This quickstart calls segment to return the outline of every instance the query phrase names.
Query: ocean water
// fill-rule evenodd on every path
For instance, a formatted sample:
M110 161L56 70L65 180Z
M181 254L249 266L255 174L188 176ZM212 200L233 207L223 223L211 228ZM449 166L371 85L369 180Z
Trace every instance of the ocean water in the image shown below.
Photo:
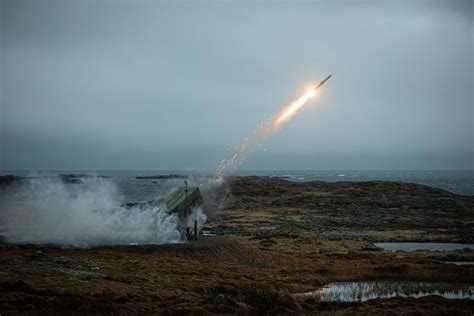
M364 181L378 180L389 181L399 181L417 183L443 189L457 194L468 195L474 195L474 171L376 171L342 170L327 171L307 170L296 171L292 170L273 170L269 171L257 170L236 171L237 175L245 176L254 175L262 176L279 177L289 181ZM166 175L172 174L189 175L188 185L196 185L206 182L211 172L204 172L198 173L189 171L175 170L140 171L102 171L98 170L90 171L76 171L65 170L61 171L0 171L0 175L11 174L19 176L48 176L58 174L88 174L105 176L117 185L123 203L143 201L165 196L178 186L184 186L184 179L135 179L139 176Z

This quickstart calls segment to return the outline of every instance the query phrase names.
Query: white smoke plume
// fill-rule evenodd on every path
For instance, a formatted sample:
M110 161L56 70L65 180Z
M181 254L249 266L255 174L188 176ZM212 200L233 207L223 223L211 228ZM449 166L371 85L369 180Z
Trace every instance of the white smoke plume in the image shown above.
M142 205L129 208L122 206L116 185L111 180L94 177L83 178L81 185L66 185L58 178L44 177L26 179L22 185L11 188L0 196L0 226L6 242L42 244L46 243L84 247L102 245L135 244L158 244L178 242L183 241L178 226L179 221L176 215L167 213L164 208Z
M203 192L208 199L205 199L204 208L208 216L213 214L214 213L223 211L228 202L231 191L231 188L228 180L222 176L215 179L211 182ZM213 210L213 213L209 213L209 210Z
M195 221L197 222L197 231L200 232L207 219L207 217L204 213L202 209L203 208L198 207L193 209L190 215L187 219L187 226L193 229Z

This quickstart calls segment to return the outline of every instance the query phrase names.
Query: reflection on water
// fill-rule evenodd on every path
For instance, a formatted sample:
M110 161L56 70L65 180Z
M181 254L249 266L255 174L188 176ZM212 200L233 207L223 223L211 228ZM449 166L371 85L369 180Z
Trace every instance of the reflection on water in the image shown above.
M450 243L440 243L418 242L388 242L384 243L375 243L374 245L385 250L390 251L396 251L398 250L412 252L417 250L436 251L447 251L462 250L466 248L474 250L474 244Z
M296 295L302 297L313 297L322 301L339 302L350 302L365 301L380 298L407 297L419 298L424 296L435 295L441 296L448 299L474 299L474 285L464 284L459 284L436 282L391 281L372 281L368 282L340 282L332 283L316 291Z
M462 265L474 265L474 261L446 261L445 263L447 264Z

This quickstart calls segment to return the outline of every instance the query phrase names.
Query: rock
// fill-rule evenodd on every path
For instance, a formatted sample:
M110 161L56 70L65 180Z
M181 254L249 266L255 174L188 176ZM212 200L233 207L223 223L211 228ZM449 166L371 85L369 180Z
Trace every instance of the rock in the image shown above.
M277 242L273 240L269 239L265 239L260 241L260 245L264 247L270 247L276 244Z
M332 251L332 249L327 248L323 247L322 246L319 250L319 254L324 254L333 252Z
M374 245L370 245L366 247L364 247L360 250L365 251L382 251L382 248L377 247Z

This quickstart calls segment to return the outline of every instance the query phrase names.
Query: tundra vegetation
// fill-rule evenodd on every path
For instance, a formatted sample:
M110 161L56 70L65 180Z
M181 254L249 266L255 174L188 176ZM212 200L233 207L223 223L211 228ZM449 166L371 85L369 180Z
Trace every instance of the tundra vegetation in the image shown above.
M209 219L204 229L210 236L202 236L196 241L168 245L104 246L85 249L42 245L0 244L0 312L6 315L16 313L109 313L128 314L161 313L165 314L234 313L262 313L375 314L390 312L401 314L445 314L472 315L474 308L473 300L450 300L439 297L375 299L364 302L326 302L301 294L316 290L328 283L342 281L403 280L474 284L474 265L446 265L450 261L474 261L474 252L468 249L443 252L386 252L372 245L378 241L415 241L474 243L474 197L459 195L421 185L398 182L290 182L283 179L263 177L228 177L217 193L213 192L212 199L218 199L219 203L204 196Z

